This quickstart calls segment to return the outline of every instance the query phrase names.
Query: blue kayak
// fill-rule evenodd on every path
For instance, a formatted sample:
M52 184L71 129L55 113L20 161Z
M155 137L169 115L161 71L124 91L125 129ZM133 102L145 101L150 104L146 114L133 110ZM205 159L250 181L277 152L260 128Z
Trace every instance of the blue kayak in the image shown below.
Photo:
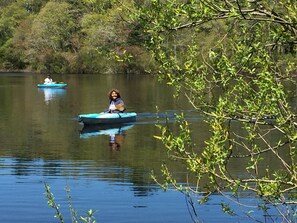
M126 123L133 122L137 119L136 118L137 114L135 112L123 113L109 113L103 112L101 113L83 114L79 115L79 121L84 123L86 125L106 124Z
M40 88L66 88L67 84L63 83L53 83L51 84L37 84L37 87Z

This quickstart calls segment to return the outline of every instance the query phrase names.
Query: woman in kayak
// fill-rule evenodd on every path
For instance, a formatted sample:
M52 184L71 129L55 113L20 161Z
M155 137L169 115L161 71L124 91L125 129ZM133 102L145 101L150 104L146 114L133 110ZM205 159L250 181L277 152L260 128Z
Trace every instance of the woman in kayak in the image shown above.
M124 102L121 97L120 94L119 90L115 89L111 89L108 94L110 102L109 107L107 112L110 113L117 113L124 112L126 109Z

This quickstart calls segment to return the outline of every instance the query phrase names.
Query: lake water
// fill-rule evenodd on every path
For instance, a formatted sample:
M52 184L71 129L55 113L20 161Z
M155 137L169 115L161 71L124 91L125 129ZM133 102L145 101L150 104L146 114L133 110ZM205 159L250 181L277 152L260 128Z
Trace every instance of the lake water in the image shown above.
M48 207L45 196L44 182L49 184L66 222L71 222L67 200L66 186L70 187L71 203L80 216L85 216L85 212L90 209L96 210L95 215L97 222L112 223L153 223L169 223L192 222L191 215L184 195L178 192L170 190L165 192L149 177L153 169L158 176L161 163L166 162L176 173L181 175L181 182L186 181L182 176L185 170L176 163L168 160L166 151L161 143L152 136L160 134L155 125L159 119L164 121L166 115L174 123L174 114L182 111L192 120L192 128L198 129L200 143L209 134L198 114L195 113L185 99L176 100L172 98L174 90L159 83L152 76L122 75L62 75L52 76L55 81L68 83L67 89L38 89L35 85L45 79L43 75L27 73L0 73L0 174L1 178L0 187L0 196L2 200L0 204L0 222L12 222L39 223L60 222L54 216L54 210ZM78 114L99 112L104 111L108 105L107 92L114 87L119 89L127 107L127 111L134 111L138 113L137 121L133 124L122 129L108 129L85 128L78 120ZM223 198L214 196L210 204L197 208L199 218L199 222L250 222L247 218L235 218L221 213L220 203ZM115 137L121 147L112 147ZM247 198L249 204L255 205L255 201L251 198Z

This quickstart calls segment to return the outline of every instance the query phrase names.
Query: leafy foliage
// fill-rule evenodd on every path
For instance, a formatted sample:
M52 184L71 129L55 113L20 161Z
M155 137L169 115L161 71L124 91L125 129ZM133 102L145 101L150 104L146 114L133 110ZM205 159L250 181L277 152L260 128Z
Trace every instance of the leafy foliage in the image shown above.
M96 223L96 221L94 217L95 212L91 209L86 212L87 216L85 217L81 216L78 218L76 210L73 207L71 201L70 189L67 185L66 189L68 202L68 206L70 210L71 218L73 223L83 222L86 223ZM45 195L48 201L47 202L48 206L54 209L55 210L55 214L54 217L58 219L61 223L65 223L64 218L60 210L60 205L55 202L55 199L53 193L51 192L50 185L49 185L46 183L44 184L45 188Z
M162 135L156 137L162 140L172 157L181 161L187 168L192 177L190 182L197 181L196 193L203 191L208 195L214 192L232 191L234 195L239 191L252 191L273 205L297 203L295 199L287 194L297 188L296 161L296 121L295 108L288 103L288 93L285 85L290 82L296 69L296 59L287 55L296 55L296 47L297 41L296 4L291 1L211 1L192 0L184 2L180 1L165 1L153 0L149 7L145 6L139 14L139 20L150 37L146 45L159 65L158 77L167 84L175 87L177 92L185 94L189 101L199 114L203 115L209 126L210 136L205 142L205 146L196 149L189 138L196 133L191 133L188 121L184 119L178 119L179 131L171 131L169 126L159 126ZM236 163L242 163L240 175L230 172L230 168L237 159ZM171 181L176 184L169 169L164 172L167 186ZM275 163L266 162L271 153L275 158ZM182 45L176 44L185 33L187 34ZM183 188L185 191L192 190L191 186Z

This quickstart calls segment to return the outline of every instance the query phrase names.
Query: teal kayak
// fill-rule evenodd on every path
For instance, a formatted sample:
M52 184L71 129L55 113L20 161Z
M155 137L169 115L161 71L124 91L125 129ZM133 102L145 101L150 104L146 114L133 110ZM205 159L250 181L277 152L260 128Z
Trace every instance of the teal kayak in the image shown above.
M40 88L64 88L68 85L64 83L53 83L51 84L37 84L37 87Z
M99 113L83 114L79 115L79 121L86 125L106 124L126 123L133 122L137 119L136 118L137 114L135 112L121 113L111 113L101 112L103 113Z

